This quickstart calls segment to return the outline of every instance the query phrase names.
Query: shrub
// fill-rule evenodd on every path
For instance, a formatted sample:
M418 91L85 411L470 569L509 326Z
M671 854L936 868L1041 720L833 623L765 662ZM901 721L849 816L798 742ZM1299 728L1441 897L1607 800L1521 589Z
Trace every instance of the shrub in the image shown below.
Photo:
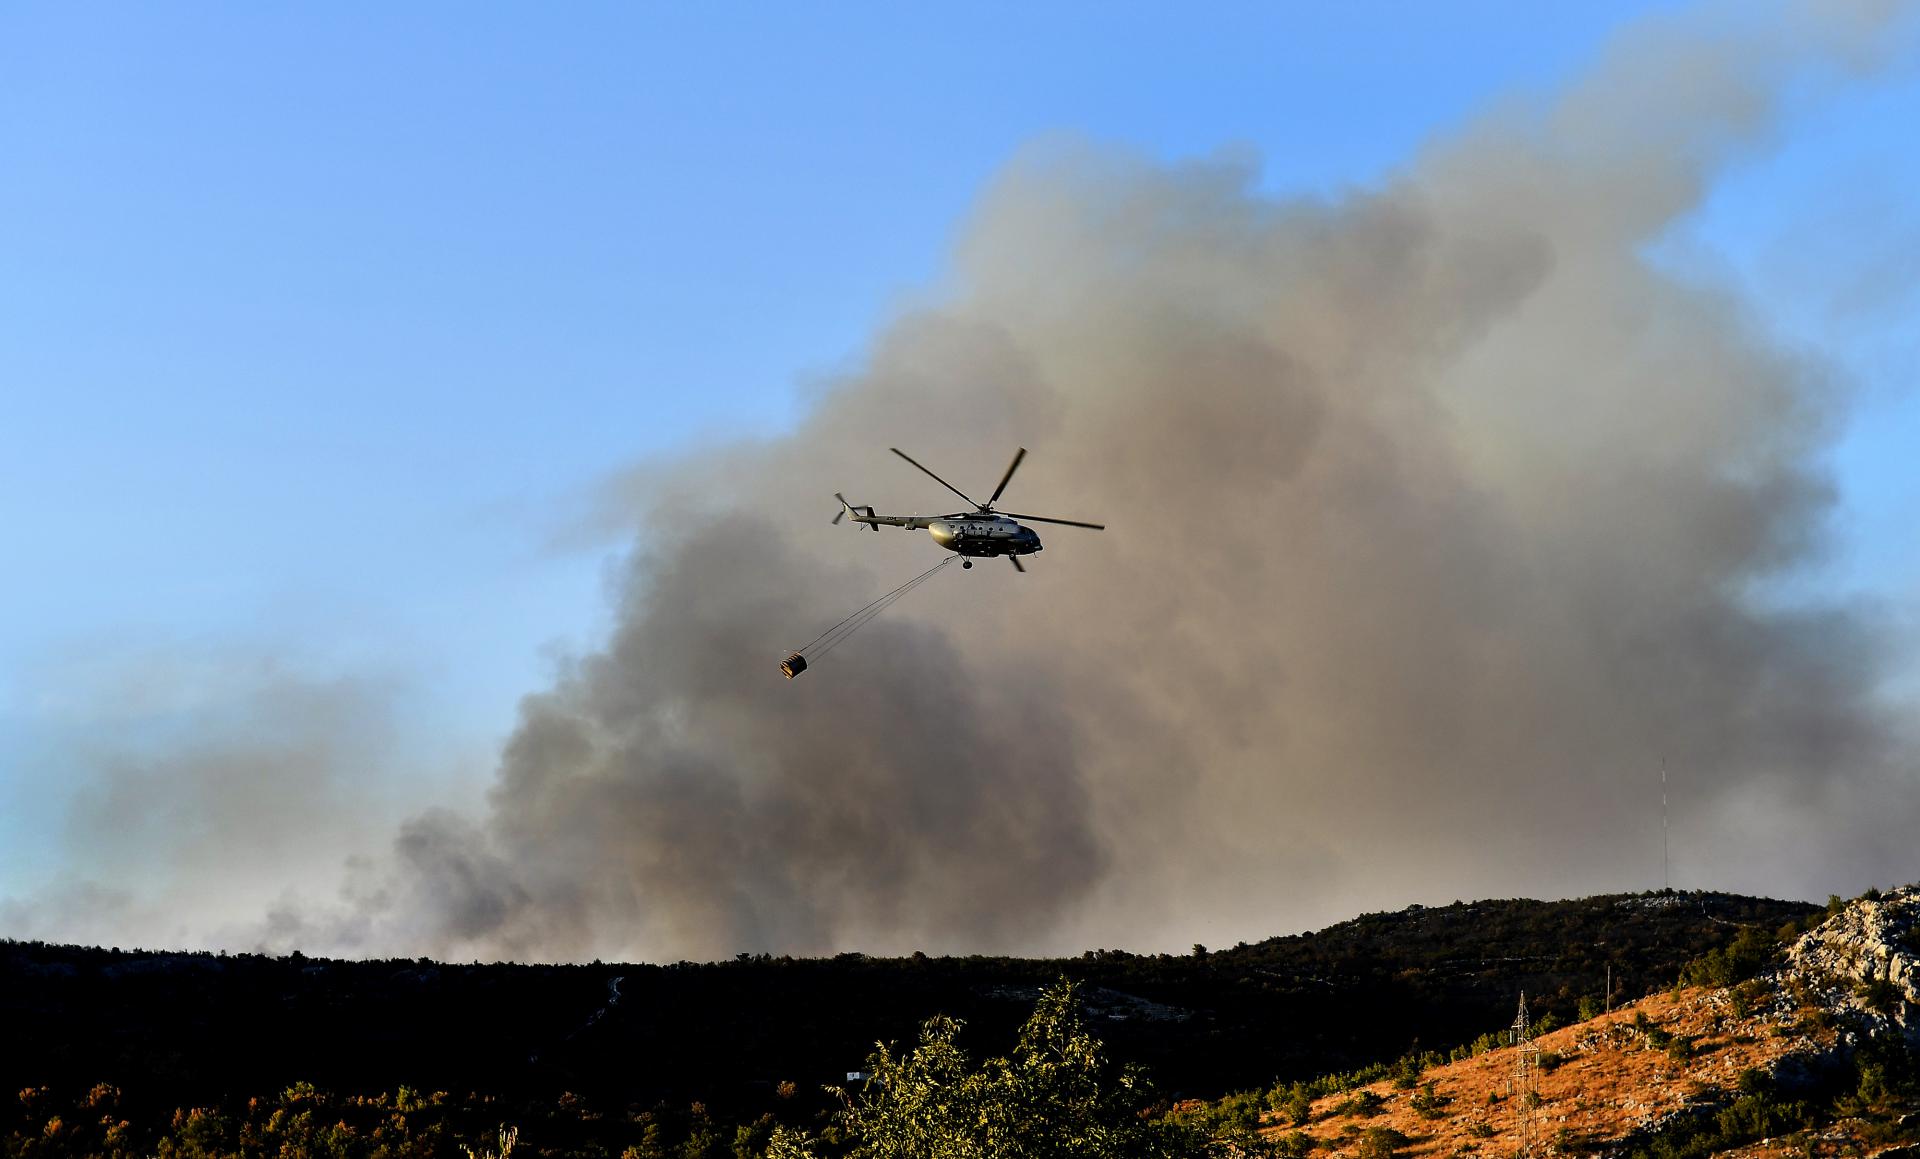
M1891 1014L1903 1003L1904 996L1900 988L1884 977L1860 982L1855 989L1855 995L1866 1008L1882 1014Z
M1272 1146L1273 1154L1282 1159L1308 1159L1315 1147L1315 1139L1303 1132L1295 1131L1275 1141Z
M1385 1100L1379 1095L1369 1090L1362 1090L1353 1096L1335 1105L1332 1113L1338 1116L1369 1117L1379 1114Z
M1410 1100L1411 1107L1425 1119L1438 1119L1445 1115L1444 1107L1453 1101L1451 1097L1441 1094L1437 1091L1435 1083L1428 1081Z
M1750 980L1730 988L1729 997L1731 1011L1736 1018L1745 1018L1750 1014L1761 998L1763 993L1762 988L1754 981Z
M1773 1089L1773 1081L1771 1075L1763 1068L1751 1067L1742 1070L1736 1080L1737 1089L1744 1095L1753 1095L1768 1092Z
M906 1159L946 1159L951 1156L1008 1153L1017 1139L1025 1153L1165 1157L1194 1154L1204 1142L1192 1125L1176 1120L1149 1120L1138 1114L1147 1093L1143 1077L1131 1068L1113 1066L1081 1015L1075 984L1063 981L1042 994L1011 1055L973 1064L955 1042L960 1024L945 1017L923 1023L916 1046L900 1052L882 1046L868 1060L873 1077L848 1102L838 1121L862 1153ZM778 1159L798 1159L814 1153L812 1140L783 1133L778 1138ZM1257 1114L1249 1099L1245 1109Z
M1409 1136L1391 1128L1374 1127L1366 1130L1362 1135L1356 1153L1358 1159L1394 1159L1398 1152L1410 1142Z
M1749 926L1744 928L1727 945L1719 947L1690 962L1682 969L1681 980L1688 985L1719 987L1730 986L1754 977L1771 959L1778 945L1777 935L1764 932L1756 927Z
M1920 1058L1907 1048L1897 1034L1871 1038L1857 1051L1854 1061L1858 1076L1854 1098L1861 1104L1870 1107L1891 1103L1909 1104L1920 1095Z

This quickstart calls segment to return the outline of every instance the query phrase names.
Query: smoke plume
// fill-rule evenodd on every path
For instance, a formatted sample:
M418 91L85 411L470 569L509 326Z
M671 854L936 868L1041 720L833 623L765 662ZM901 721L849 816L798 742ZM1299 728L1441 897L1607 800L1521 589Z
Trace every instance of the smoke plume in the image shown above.
M611 641L525 705L480 825L424 817L405 828L390 915L435 948L529 955L716 955L748 950L1072 948L1258 935L1384 903L1657 886L1659 768L1673 773L1681 882L1805 894L1901 872L1914 817L1910 748L1875 695L1885 660L1859 611L1768 602L1764 583L1816 558L1834 493L1818 466L1844 399L1819 364L1770 343L1734 298L1661 272L1645 250L1697 203L1718 165L1768 132L1774 93L1809 56L1856 65L1877 24L1832 14L1756 32L1696 24L1640 30L1549 108L1511 108L1434 147L1386 185L1328 201L1264 196L1254 166L1230 160L1165 167L1098 148L1054 143L1019 160L988 193L960 243L945 299L888 327L862 371L834 384L793 435L648 470L626 492L641 528ZM1001 565L945 574L798 681L778 679L779 655L931 557L923 536L827 527L834 490L887 511L939 510L954 500L884 452L895 444L983 493L1018 444L1033 452L1003 502L1009 509L1108 521L1105 534L1054 527L1027 577Z
M609 494L637 531L610 640L524 703L482 815L429 812L403 826L390 865L358 875L340 912L286 916L274 936L313 948L546 958L723 956L739 952L1071 950L1255 938L1385 906L1488 895L1550 896L1661 885L1660 768L1672 775L1674 883L1806 896L1914 875L1914 746L1878 693L1889 663L1878 626L1858 608L1777 599L1768 585L1818 561L1835 495L1820 463L1843 418L1844 389L1816 359L1773 342L1735 296L1664 271L1647 250L1692 210L1727 159L1765 143L1780 87L1810 70L1863 67L1883 22L1840 11L1734 25L1691 16L1624 37L1583 81L1548 103L1505 107L1435 144L1382 184L1328 199L1270 195L1244 158L1162 165L1092 145L1051 142L1020 158L984 193L936 304L897 319L790 435L647 466ZM889 513L949 511L958 502L886 452L901 447L977 496L991 489L1017 445L1031 450L1002 503L1008 510L1106 521L1107 532L1040 526L1046 547L1023 577L997 561L946 571L796 681L775 671L786 651L937 558L925 534L828 527L835 490Z

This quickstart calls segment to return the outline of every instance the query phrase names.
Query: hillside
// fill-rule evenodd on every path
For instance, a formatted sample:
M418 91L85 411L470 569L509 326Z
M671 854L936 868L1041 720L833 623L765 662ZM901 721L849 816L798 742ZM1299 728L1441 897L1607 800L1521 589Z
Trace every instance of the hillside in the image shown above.
M569 1090L624 1101L754 1099L778 1081L831 1082L860 1064L876 1040L899 1040L936 1012L962 1018L987 1048L1005 1044L1040 988L1064 975L1086 983L1093 1011L1115 1053L1149 1066L1163 1090L1201 1095L1394 1057L1417 1045L1446 1047L1507 1024L1517 990L1535 995L1536 1013L1571 1018L1580 996L1600 994L1609 966L1618 992L1636 996L1669 984L1685 961L1726 942L1745 925L1771 929L1817 912L1811 905L1700 892L1557 901L1488 901L1364 916L1317 932L1178 957L1095 950L1075 959L747 957L714 964L531 966L158 953L0 942L0 1008L16 1050L0 1054L0 1084L90 1083L104 1079L173 1099L276 1088L301 1080L340 1090L385 1090L398 1086L524 1094ZM266 1025L276 1033L237 1060L224 1046Z
M863 1065L875 1041L908 1041L925 1018L944 1013L964 1020L969 1052L1004 1053L1041 988L1065 976L1080 981L1086 1016L1114 1058L1146 1065L1162 1098L1209 1097L1485 1039L1511 1021L1515 994L1527 990L1536 1016L1571 1020L1601 993L1609 967L1620 1001L1666 991L1687 961L1822 915L1808 904L1698 892L1544 901L1489 901L1368 915L1316 932L1185 956L1093 951L1074 959L743 957L711 964L534 966L162 953L0 942L0 1017L11 1050L0 1051L0 1089L21 1092L10 1138L41 1141L17 1154L86 1154L100 1142L53 1146L57 1124L114 1123L132 1156L184 1130L230 1139L301 1123L335 1122L339 1154L454 1155L453 1140L479 1138L501 1121L521 1124L553 1154L720 1155L736 1133L751 1154L777 1122L818 1128L834 1105L822 1090ZM1445 1081L1468 1088L1467 1071Z
M1734 986L1681 986L1532 1039L1538 1062L1529 1081L1519 1067L1521 1051L1511 1044L1455 1061L1341 1089L1260 1115L1257 1133L1284 1155L1370 1156L1384 1149L1409 1157L1520 1154L1531 1137L1533 1154L1682 1152L1681 1140L1744 1139L1741 1146L1707 1149L1747 1156L1868 1155L1911 1146L1920 1136L1914 1051L1920 1037L1920 886L1855 902L1791 943L1774 964ZM1861 1053L1892 1045L1893 1054L1863 1066Z
M1717 1093L1737 1089L1740 1076L1751 1068L1769 1072L1788 1058L1833 1046L1833 1032L1808 1029L1791 1017L1767 1013L1733 1016L1725 992L1690 987L1677 993L1652 996L1591 1020L1542 1035L1535 1040L1545 1064L1535 1078L1540 1104L1532 1110L1536 1139L1561 1151L1575 1151L1645 1130ZM1410 1090L1387 1079L1313 1101L1310 1121L1296 1126L1276 1111L1262 1125L1268 1136L1283 1136L1297 1129L1337 1153L1369 1128L1389 1128L1411 1139L1403 1154L1445 1156L1466 1152L1506 1153L1518 1149L1523 1100L1515 1096L1515 1051L1509 1047L1427 1070Z

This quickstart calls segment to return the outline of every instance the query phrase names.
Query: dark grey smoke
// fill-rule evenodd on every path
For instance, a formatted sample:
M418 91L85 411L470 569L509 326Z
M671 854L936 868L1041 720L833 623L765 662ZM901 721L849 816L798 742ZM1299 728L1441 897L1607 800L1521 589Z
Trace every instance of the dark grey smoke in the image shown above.
M761 515L689 514L685 527L663 528L637 560L613 641L554 690L528 699L506 751L484 834L440 817L410 823L398 846L421 911L439 923L433 934L521 955L817 949L884 930L907 930L951 944L1008 945L1032 938L1097 881L1103 865L1070 727L1046 703L1057 698L1038 677L982 683L943 632L906 620L878 623L810 679L790 686L775 670L782 640L865 589L784 547L785 529ZM806 531L825 526L814 503Z
M1849 607L1768 607L1764 583L1816 558L1834 495L1818 465L1843 399L1820 365L1771 344L1734 298L1663 274L1642 256L1698 199L1719 163L1765 135L1777 87L1809 59L1855 63L1878 25L1837 12L1789 15L1765 32L1708 22L1637 31L1562 100L1479 122L1382 188L1327 202L1262 197L1251 167L1226 161L1165 168L1093 148L1053 145L1020 161L991 190L959 249L950 296L880 335L867 371L836 384L794 436L647 471L627 493L643 528L610 645L525 707L480 830L418 821L401 838L411 937L520 955L710 955L745 950L1064 948L1258 935L1367 907L1481 894L1546 894L1659 885L1658 767L1673 770L1679 882L1812 894L1912 874L1912 750L1874 694L1884 670L1871 623ZM1056 528L1027 578L1000 567L945 575L793 684L772 670L782 652L931 557L923 538L827 528L834 489L889 510L938 509L952 500L884 453L893 444L984 490L1019 443L1033 450L1007 506L1110 521L1105 535Z
M1555 103L1506 109L1437 144L1384 186L1329 201L1269 197L1242 161L1161 166L1089 146L1051 144L1016 162L988 193L958 248L944 304L903 317L875 340L867 369L833 385L793 436L647 467L617 493L638 533L611 641L525 703L482 818L425 814L403 827L392 864L357 873L341 914L282 912L269 938L315 948L543 957L706 956L751 951L1157 948L1261 936L1373 908L1485 895L1556 895L1660 885L1659 768L1673 770L1675 883L1807 896L1916 876L1914 746L1878 693L1890 659L1860 609L1783 603L1768 585L1818 560L1834 495L1819 462L1843 416L1844 390L1818 361L1773 343L1737 299L1651 265L1646 250L1690 211L1725 160L1765 141L1776 93L1793 76L1865 63L1885 13L1793 10L1766 25L1748 11L1640 29ZM887 511L945 510L953 500L885 452L897 444L962 484L988 489L1018 444L1033 452L1004 501L1009 509L1107 520L1105 534L1053 528L1027 577L999 564L942 575L797 681L775 672L783 652L935 558L925 536L828 527L834 490Z

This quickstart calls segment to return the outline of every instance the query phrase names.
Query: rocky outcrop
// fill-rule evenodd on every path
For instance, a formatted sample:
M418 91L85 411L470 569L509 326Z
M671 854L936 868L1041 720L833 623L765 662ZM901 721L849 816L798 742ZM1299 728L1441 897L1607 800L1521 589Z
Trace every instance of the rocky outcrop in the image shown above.
M1777 974L1781 989L1793 995L1801 1006L1820 1006L1871 1035L1894 1029L1920 1044L1920 886L1906 886L1874 899L1858 899L1792 943Z

